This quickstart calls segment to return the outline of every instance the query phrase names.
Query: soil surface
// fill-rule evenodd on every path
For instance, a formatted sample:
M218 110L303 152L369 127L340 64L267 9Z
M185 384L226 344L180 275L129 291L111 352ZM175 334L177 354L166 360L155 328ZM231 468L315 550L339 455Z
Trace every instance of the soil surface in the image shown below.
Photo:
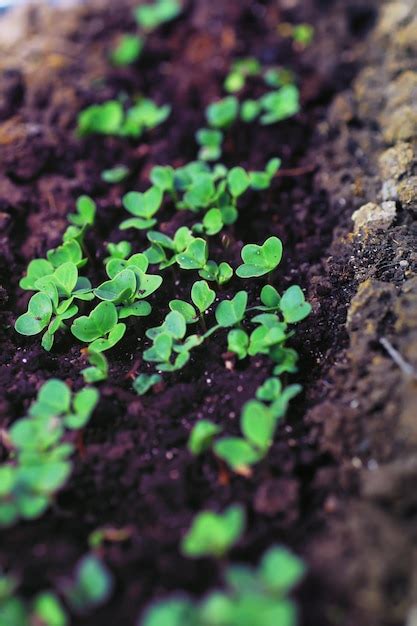
M196 156L194 132L204 124L204 107L223 94L221 85L234 58L253 55L265 63L290 67L299 78L303 109L297 117L272 127L238 125L226 136L225 163L256 169L277 154L284 164L270 191L244 198L240 218L226 243L213 240L213 255L238 265L242 244L276 234L284 241L284 258L275 279L279 291L296 282L304 287L315 312L298 327L293 343L300 355L300 371L289 380L303 384L304 392L292 405L267 458L246 478L225 473L210 453L194 460L185 448L192 425L203 417L219 422L227 433L238 433L239 411L269 372L269 363L257 358L225 368L225 334L212 339L194 353L191 363L148 395L139 398L132 390L132 377L148 368L142 361L145 327L160 322L169 297L187 296L192 280L166 279L164 293L155 297L153 323L131 322L124 340L110 353L110 378L100 385L101 401L84 433L84 444L74 462L74 474L46 515L36 522L22 523L2 533L0 567L18 575L24 596L58 585L88 548L88 534L102 526L126 529L124 542L106 542L101 553L117 579L114 596L104 608L72 623L82 626L133 626L146 603L177 589L200 595L220 583L224 564L208 559L194 561L181 557L178 546L194 515L203 509L223 510L229 503L242 502L248 513L248 530L230 556L234 561L256 562L266 547L281 541L307 560L310 573L298 593L303 625L390 626L403 625L417 600L415 533L417 457L417 383L397 355L417 369L417 186L414 140L417 135L416 3L412 1L308 0L255 1L196 0L187 2L181 17L150 35L143 55L135 67L115 70L107 61L108 50L121 32L134 29L129 1L62 12L38 9L28 14L24 38L3 23L8 35L0 61L0 309L1 316L0 425L5 429L27 409L43 382L55 375L77 389L83 385L79 372L87 363L72 335L61 336L51 353L43 352L36 338L25 339L13 331L14 319L25 310L29 295L17 286L28 262L59 243L77 196L88 192L98 203L98 220L86 239L91 258L87 273L94 283L104 278L102 261L106 253L103 242L131 239L136 252L143 248L143 235L117 230L124 215L120 199L127 190L146 188L150 168L156 164L182 165ZM78 112L87 105L122 94L130 98L142 92L160 104L170 103L174 109L167 122L136 142L101 137L79 140L74 132ZM314 43L303 52L276 32L279 22L312 23L317 31ZM132 172L124 183L110 186L101 181L101 171L120 162ZM170 235L186 218L167 209L162 227ZM356 218L353 232L352 213L370 201L374 204ZM247 88L247 95L257 95L256 81ZM251 288L258 293L262 280Z

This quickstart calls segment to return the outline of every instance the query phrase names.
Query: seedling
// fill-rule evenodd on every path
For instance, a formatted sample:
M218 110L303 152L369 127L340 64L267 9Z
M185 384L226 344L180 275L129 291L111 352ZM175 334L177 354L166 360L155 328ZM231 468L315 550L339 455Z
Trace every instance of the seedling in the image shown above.
M110 56L113 64L117 66L127 66L137 61L141 54L144 46L144 39L138 35L128 34L124 34L120 39Z
M105 170L101 171L101 177L103 181L112 184L116 184L126 179L129 174L129 169L123 165L119 165L112 168Z
M107 248L109 255L105 260L106 263L113 259L121 259L123 260L130 256L132 250L132 246L130 242L126 241L122 241L118 243L108 243Z
M225 98L209 105L206 110L206 115L209 125L214 128L221 129L226 129L237 119L239 108L239 104L238 99L234 96L229 96Z
M91 312L88 316L81 316L74 321L71 327L71 331L76 338L83 342L90 343L89 348L90 352L101 352L109 349L118 343L125 333L126 327L125 323L118 323L118 316L116 306L111 302L100 302Z
M76 213L68 214L67 218L70 223L81 228L93 225L94 223L96 212L96 204L89 196L83 195L77 199L76 204ZM68 260L74 260L72 259L65 259Z
M190 359L190 351L203 342L204 338L196 335L191 335L185 339L187 323L186 319L179 311L174 309L166 317L163 324L158 327L147 329L146 334L153 342L152 346L144 352L143 357L145 360L156 363L159 371L172 372L183 368Z
M82 137L94 134L112 135L123 137L139 138L144 131L150 129L154 128L166 120L170 113L171 109L167 105L159 107L150 99L142 98L132 106L125 112L122 103L115 100L111 100L101 104L92 105L81 112L78 117L78 135Z
M244 318L246 310L248 298L248 294L244 291L240 291L230 300L223 300L217 307L215 313L216 320L219 326L224 328L228 328L240 323Z
M223 557L240 538L244 531L245 523L245 514L243 508L237 504L229 507L223 514L219 514L209 511L205 511L197 515L194 519L190 529L183 539L181 547L183 554L192 558L197 558L205 556L213 556L219 558Z
M133 388L138 395L144 395L154 386L162 381L161 375L155 374L149 375L145 374L141 374L133 381Z
M260 277L273 271L281 261L283 248L282 243L277 237L269 237L261 246L254 244L249 244L243 247L241 254L244 264L237 268L236 273L240 278Z
M260 119L260 123L264 125L273 124L293 116L300 111L300 96L298 88L294 85L284 85L281 89L266 94L259 100L263 113Z
M213 440L221 431L221 427L209 420L202 419L192 429L188 442L188 450L194 455L198 455L211 447Z
M235 93L241 90L245 86L247 77L255 76L261 72L261 65L257 59L253 57L236 60L233 64L230 72L225 80L224 87L227 92L231 93Z
M83 557L76 566L74 581L63 585L62 591L68 604L76 614L83 615L96 608L106 603L111 596L114 586L113 576L109 570L101 560L96 556L91 554Z
M159 209L162 203L163 198L163 194L158 187L150 187L145 193L135 192L130 192L123 197L123 204L125 209L136 217L123 221L120 226L120 230L124 230L132 227L141 230L150 228L156 224L155 214Z
M108 373L109 369L108 362L106 358L102 352L96 352L89 350L87 352L87 357L89 362L89 366L81 371L84 381L88 383L93 383L100 382L108 378Z
M140 27L147 31L153 30L162 24L176 18L181 13L181 6L178 0L157 0L152 4L144 4L136 8L134 13L136 20Z
M40 592L30 604L26 602L16 594L17 582L12 576L2 574L0 570L0 623L5 626L34 626L39 624L39 626L68 626L69 619L59 599L56 594L50 591Z
M40 290L29 301L28 310L16 320L15 327L16 331L23 335L30 336L38 334L48 328L42 339L42 346L48 351L52 348L55 333L60 329L66 329L64 321L73 317L78 311L78 307L72 303L74 299L91 300L93 296L90 282L85 278L78 276L77 266L71 262L62 263L53 273L44 275L34 280L47 266L39 260L28 268L28 276L20 281L29 288Z
M291 324L296 323L306 318L310 313L312 309L311 305L305 301L305 297L300 287L295 285L288 288L283 295L280 302L280 308L283 314L284 319L286 323Z
M203 128L196 132L196 140L201 147L197 157L204 161L216 161L221 157L223 136L222 132L218 130L208 129Z
M164 624L171 626L241 626L245 625L256 626L296 626L298 621L296 605L288 596L302 580L306 571L304 563L283 546L272 546L263 556L257 568L241 565L232 565L227 568L225 574L226 586L221 590L216 590L197 603L185 596L176 595L151 606L146 612L140 623L141 626L160 626Z
M215 291L208 286L207 282L202 280L203 281L198 281L193 284L191 292L191 298L193 302L202 315L211 305L214 302L216 295Z

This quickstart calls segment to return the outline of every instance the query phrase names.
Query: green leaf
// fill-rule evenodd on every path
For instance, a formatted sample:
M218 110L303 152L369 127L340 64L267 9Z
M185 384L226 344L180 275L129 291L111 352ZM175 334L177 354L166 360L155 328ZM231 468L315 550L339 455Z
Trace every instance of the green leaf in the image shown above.
M306 318L311 313L312 309L311 305L305 301L305 297L301 289L298 285L293 285L286 290L281 298L280 307L283 314L284 318L287 323L296 323Z
M229 189L233 197L237 198L245 192L249 188L250 184L250 180L249 176L245 170L241 167L234 167L229 171L227 179Z
M219 264L218 270L217 281L219 285L225 284L226 283L232 278L233 274L233 270L231 266L227 263L223 262Z
M78 268L85 264L85 260L83 260L83 253L80 244L74 239L65 242L56 248L47 252L47 256L48 260L56 269L65 263L70 262L74 263Z
M240 115L242 120L247 123L253 122L258 116L261 111L261 104L256 100L248 99L243 102L241 108Z
M125 269L118 274L112 279L101 284L98 288L94 290L94 294L100 299L117 304L119 303L128 302L135 296L137 288L137 279L134 271L130 269Z
M148 302L144 301L139 301L129 305L123 306L119 309L118 314L119 319L124 319L131 316L144 317L150 315L152 308Z
M150 175L150 179L153 185L161 190L162 192L167 191L172 191L174 188L174 169L170 166L154 166L151 171Z
M149 389L150 389L154 386L162 381L162 377L160 375L156 374L149 375L145 374L140 374L134 381L132 386L135 391L138 395L145 395Z
M240 291L230 300L223 300L217 307L215 313L216 320L219 325L226 328L237 324L243 320L245 315L248 298L248 294L244 291Z
M111 60L114 65L119 66L126 66L136 61L139 57L142 51L144 45L144 41L139 35L125 34L120 39L117 45L111 53Z
M64 588L64 592L67 602L74 611L78 613L83 613L93 609L105 603L111 595L114 585L113 578L110 572L100 559L93 555L87 555L81 559L77 566L75 574L75 580L73 584Z
M264 111L264 112L260 120L261 124L266 125L275 123L291 117L300 111L300 96L298 88L294 85L286 85L277 91L267 93L260 99L260 103Z
M199 455L210 447L215 436L222 431L221 427L209 420L205 420L203 419L196 423L191 432L188 442L188 450L194 455Z
M216 455L227 463L234 471L243 475L247 475L249 472L249 467L259 461L260 455L245 439L236 437L227 437L219 440L215 442L213 448Z
M268 402L272 402L278 399L281 393L282 387L281 381L277 378L271 377L264 381L264 383L257 389L256 394L256 399Z
M32 417L52 417L64 414L69 411L71 399L71 393L69 387L62 381L58 379L50 379L40 388L36 402L32 404L29 413Z
M243 533L245 525L245 515L244 510L240 505L230 506L223 514L217 514L210 511L204 511L198 514L194 519L190 529L183 539L181 546L183 554L192 558L198 558L204 556L210 556L221 557L238 541Z
M37 595L33 603L33 616L39 624L46 626L67 626L69 623L68 618L62 605L58 597L53 592L44 592Z
M96 211L96 204L91 197L85 195L81 195L76 202L76 206L77 212L72 214L67 214L68 221L73 224L80 227L92 225L94 224L95 217ZM73 260L72 258L67 260Z
M207 235L211 236L216 234L222 230L224 224L221 210L216 208L211 208L205 215L203 219L203 226L205 231Z
M118 315L115 305L111 302L101 302L91 312L89 316L83 316L75 320L71 326L71 330L75 337L80 340L86 342L91 342L101 337L110 332L113 327L117 324Z
M272 413L264 404L256 400L251 400L244 405L241 420L241 425L242 431L246 439L255 447L261 451L259 452L265 453L271 445L276 426L276 422Z
M241 254L244 264L238 267L236 274L241 278L258 277L270 272L276 268L280 262L282 257L282 242L276 237L269 237L261 246L254 244L249 244L243 247Z
M173 598L166 600L160 601L156 604L152 606L145 612L141 626L190 626L194 623L197 624L193 617L193 610L190 600L179 598Z
M126 166L122 165L118 165L108 169L101 171L101 179L105 182L112 184L116 184L126 179L129 174L129 170Z
M191 297L193 302L199 311L203 313L208 309L215 300L216 294L214 290L210 289L206 281L198 281L193 284L191 292Z
M117 101L111 100L101 104L93 105L83 110L78 117L78 132L80 136L84 136L95 133L102 134L119 134L124 115L122 104Z
M163 325L163 329L168 333L175 339L181 339L185 336L186 332L186 321L182 314L177 311L171 311L166 317Z
M204 239L196 238L188 245L184 252L176 255L177 261L181 269L191 270L204 268L208 259L208 248L207 243Z
M234 96L229 96L208 106L206 112L207 119L210 125L215 128L225 128L231 125L237 118L239 107L238 99Z
M178 300L171 300L169 303L169 308L173 311L178 311L184 318L187 324L195 323L198 318L194 307L190 304L184 301L176 299Z
M216 191L214 184L212 175L207 173L201 173L196 176L184 195L183 200L184 205L192 210L196 210L208 207L215 195Z
M27 268L27 275L20 280L19 285L22 289L29 290L36 290L35 284L37 280L53 273L54 270L52 265L49 261L42 259L33 259L29 264Z
M71 262L66 262L57 268L54 273L54 277L56 281L58 288L62 290L65 294L69 296L73 291L77 283L78 277L78 272L77 268L75 264Z
M52 315L52 303L49 297L42 293L38 293L31 297L28 307L28 311L17 319L15 323L15 330L22 335L30 336L38 334L40 332L48 325Z
M277 308L280 304L281 299L279 294L277 290L273 286L269 285L265 285L262 289L260 297L262 304L269 308L273 308L273 309Z
M244 330L238 329L232 329L228 334L228 351L232 352L236 354L240 360L246 357L249 344L249 338L247 334Z
M162 277L158 275L145 274L144 272L137 268L136 273L138 277L138 289L135 297L142 299L146 298L153 293L158 290L161 285L163 281Z
M123 323L117 323L111 330L108 335L107 339L98 338L90 344L90 350L94 352L102 352L110 349L116 345L120 341L124 335L126 330L126 325Z
M301 580L305 576L306 568L302 561L290 552L284 547L277 546L272 548L263 556L259 569L260 575L267 588L272 592L284 595L293 589Z
M151 187L144 193L133 191L126 194L123 198L123 204L126 210L136 217L140 217L146 220L151 219L161 206L163 197L163 193L159 187Z

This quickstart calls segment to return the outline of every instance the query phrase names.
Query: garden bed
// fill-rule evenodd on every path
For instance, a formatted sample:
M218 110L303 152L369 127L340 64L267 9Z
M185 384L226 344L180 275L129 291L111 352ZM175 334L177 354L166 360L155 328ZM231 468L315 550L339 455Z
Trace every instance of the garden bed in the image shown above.
M256 563L271 544L283 543L306 561L309 571L297 595L303 625L402 625L416 600L414 533L417 401L415 376L398 357L417 368L416 299L417 244L414 140L417 134L415 106L415 1L390 3L349 1L213 2L187 1L181 16L150 34L139 62L127 68L112 68L106 55L120 33L134 29L130 2L97 5L76 10L43 9L31 14L27 32L21 35L4 22L9 39L0 63L0 301L3 325L0 382L4 392L0 403L1 433L25 413L43 382L55 376L77 391L82 385L81 371L87 364L85 352L70 334L60 336L51 352L44 352L37 337L24 338L13 330L16 317L25 311L29 297L18 284L29 262L59 244L78 195L89 194L97 203L97 219L86 238L91 282L104 281L104 243L130 239L140 250L145 238L136 231L119 234L123 195L131 189L146 189L151 168L161 163L180 167L196 157L195 133L204 123L204 108L224 94L222 85L234 59L252 55L262 62L288 67L296 74L301 93L301 110L296 116L272 126L237 124L227 135L224 163L258 171L276 155L283 161L269 190L243 197L239 218L225 240L210 240L212 254L238 267L242 245L278 235L284 245L284 256L272 281L280 292L297 282L305 291L314 312L298 326L290 345L299 353L299 372L287 378L302 385L303 392L292 402L266 458L245 478L230 471L209 452L194 458L186 448L191 429L201 419L215 420L228 434L239 434L239 412L270 372L269 360L259 357L230 363L224 330L195 351L185 369L169 375L147 395L137 396L131 382L143 369L144 329L162 322L168 298L188 298L192 279L168 279L153 301L152 324L135 317L122 341L109 353L110 375L99 387L99 404L78 442L73 474L43 517L2 530L0 567L20 578L19 593L26 598L59 584L89 548L89 535L99 527L118 529L98 550L115 578L115 589L107 605L86 616L74 618L74 625L133 625L146 605L179 590L198 596L221 585L225 563L210 558L193 560L182 557L178 546L196 514L205 509L222 511L232 503L241 503L247 512L247 530L229 556L232 562ZM161 105L168 103L173 107L169 119L136 141L112 137L76 137L77 116L86 106L118 96L120 92L145 94ZM377 224L366 221L353 232L352 213L366 203L390 202L391 218ZM276 29L279 23L310 23L315 29L314 41L304 51ZM114 186L103 182L101 172L121 162L130 170L127 179ZM161 228L170 235L184 223L183 214L164 211ZM254 280L246 287L252 297L266 281ZM236 283L219 288L223 299L236 292ZM370 208L373 219L384 211Z

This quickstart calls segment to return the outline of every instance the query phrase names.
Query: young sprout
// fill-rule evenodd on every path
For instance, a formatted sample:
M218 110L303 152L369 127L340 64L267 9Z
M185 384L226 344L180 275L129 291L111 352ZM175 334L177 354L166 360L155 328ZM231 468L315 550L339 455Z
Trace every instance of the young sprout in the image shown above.
M106 358L102 352L96 352L89 349L87 352L87 357L89 362L89 366L81 371L83 378L86 383L93 383L100 382L108 378L108 373L109 369L108 362Z
M111 53L110 57L113 64L117 66L127 66L137 61L140 56L144 46L144 39L138 35L130 34L124 34L119 40L117 44Z
M179 311L174 309L166 317L163 324L158 327L147 329L146 334L153 342L152 346L143 352L143 358L148 361L156 363L159 371L171 372L176 371L184 367L190 358L190 351L203 342L204 338L197 335L191 335L185 339L187 328L187 322L185 317Z
M225 328L231 327L241 322L244 318L246 310L248 298L248 294L244 291L240 291L230 300L223 300L217 307L215 313L216 320L219 326Z
M55 333L60 329L66 329L64 321L73 317L78 311L78 307L72 303L74 299L91 300L93 296L90 282L85 278L78 276L77 266L71 262L65 262L52 273L45 275L32 282L41 268L45 268L44 264L28 267L28 276L21 281L25 286L36 289L40 292L33 295L29 303L27 312L19 317L15 323L15 330L23 335L30 336L38 334L47 328L42 340L42 345L44 349L49 351L52 347Z
M206 281L202 280L203 281L198 281L193 284L191 292L191 298L194 304L202 315L211 305L214 302L216 295L215 291L211 289L208 285Z
M305 297L301 289L298 285L293 285L284 292L280 301L280 306L285 322L289 324L296 323L306 318L311 312L312 308L309 303L305 301Z
M249 339L248 334L244 330L240 329L232 329L228 334L228 351L236 354L239 360L243 359L248 355Z
M273 124L293 116L299 112L300 108L300 96L298 88L294 85L284 85L281 89L266 94L259 100L263 113L260 119L260 123L264 125Z
M74 580L63 585L62 592L67 602L73 611L79 615L83 615L96 608L106 603L112 594L114 586L114 582L112 574L102 561L97 556L88 554L81 559L78 563L75 571Z
M272 180L279 169L281 165L281 160L278 158L274 158L269 160L264 171L254 171L249 173L251 188L255 190L261 190L268 189L271 185Z
M120 134L121 129L124 117L124 112L122 104L118 101L114 100L110 100L101 104L92 105L81 111L78 117L78 133L81 137L92 134L116 135Z
M157 374L148 375L143 373L136 377L133 383L133 388L138 395L144 395L153 387L162 381L162 377Z
M230 93L235 93L241 90L245 86L247 77L251 76L255 76L261 71L261 66L258 60L253 57L236 60L233 64L230 72L225 79L224 86L225 90Z
M181 12L181 3L177 0L157 0L152 4L142 4L135 9L134 14L138 25L146 31L150 31L153 30L162 24L176 18Z
M273 271L279 264L281 260L283 248L282 243L277 237L269 237L261 246L254 244L249 244L244 246L241 252L242 259L244 263L236 269L236 275L242 278L260 277Z
M107 264L109 260L115 259L124 260L130 255L132 250L132 246L130 242L126 241L121 241L117 243L108 243L107 248L109 256L104 259Z
M181 269L188 270L201 270L205 268L208 260L208 249L207 242L201 238L194 238L189 244L185 250L177 255L176 258L177 262Z
M198 455L210 448L215 437L222 431L221 427L209 420L202 419L193 427L188 442L188 450L194 455Z
M227 128L237 119L239 108L239 104L238 99L234 96L229 96L225 98L209 105L206 110L206 115L209 125L214 128L221 129Z
M257 118L261 111L261 105L258 100L248 99L242 103L240 112L240 116L242 120L246 123L251 123Z
M120 227L121 231L129 228L144 229L148 229L155 225L157 221L154 216L161 206L163 198L163 192L157 187L151 187L144 193L137 192L133 191L126 194L123 199L124 208L135 217L126 220L121 223Z
M118 323L118 315L116 307L112 302L100 302L91 312L88 316L82 316L74 321L71 327L72 334L78 339L83 342L90 343L89 348L90 352L101 352L109 349L118 343L125 333L126 327L125 323Z
M90 197L86 195L82 195L77 199L76 204L76 212L67 215L67 218L70 223L80 228L83 228L89 226L93 226L96 214L96 203ZM71 259L65 259L68 260L73 260Z
M116 184L126 179L129 174L129 170L126 166L122 165L117 165L109 169L103 170L101 173L101 179L105 182L109 184Z
M222 146L223 136L222 131L204 128L197 131L196 136L197 142L201 147L197 157L204 161L216 161L221 157L222 151Z
M217 558L223 557L239 540L244 532L245 524L245 513L243 508L239 505L231 505L223 514L219 514L209 511L205 511L197 515L194 519L190 529L183 539L181 546L183 554L192 558L199 558L205 556L213 556Z
M142 135L145 130L150 130L163 123L169 116L172 108L168 105L164 105L160 107L150 99L142 98L127 110L123 124L120 130L120 136L138 138Z

